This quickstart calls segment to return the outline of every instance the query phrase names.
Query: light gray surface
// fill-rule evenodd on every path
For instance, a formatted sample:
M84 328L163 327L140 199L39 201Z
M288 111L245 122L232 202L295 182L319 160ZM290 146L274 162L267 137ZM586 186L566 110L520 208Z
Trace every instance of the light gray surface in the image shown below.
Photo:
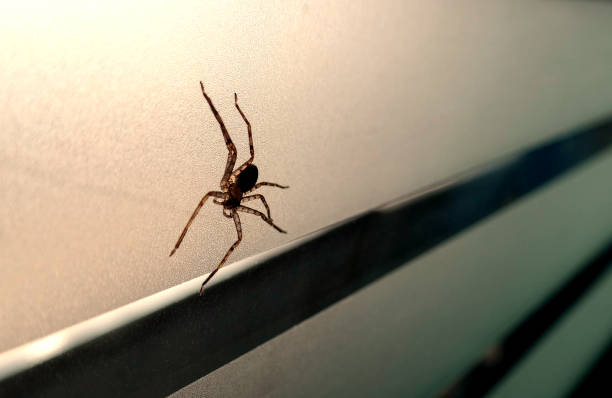
M612 153L608 151L556 183L527 197L369 286L172 395L173 398L200 397L373 397L429 397L448 387L512 327L609 241L612 231L612 213L605 211L612 206L612 187L603 183L612 171Z
M217 189L226 153L219 129L201 96L197 82L203 79L238 145L241 160L247 158L246 130L231 102L234 90L254 127L256 158L263 179L292 185L288 191L265 190L275 220L290 233L282 236L256 219L243 217L244 240L229 262L249 256L503 154L524 147L607 112L612 99L609 73L612 63L612 8L607 5L557 2L523 3L470 2L459 7L455 3L391 2L232 2L143 3L63 1L51 4L6 2L0 8L0 201L0 352L210 271L236 236L232 226L212 204L205 208L173 259L166 256L198 200L208 190Z
M489 396L493 398L532 397L560 397L568 395L607 347L612 336L612 318L610 307L612 300L612 272L608 271L606 276L600 280L579 302L576 308L572 308L545 338L543 342L534 348L492 392Z

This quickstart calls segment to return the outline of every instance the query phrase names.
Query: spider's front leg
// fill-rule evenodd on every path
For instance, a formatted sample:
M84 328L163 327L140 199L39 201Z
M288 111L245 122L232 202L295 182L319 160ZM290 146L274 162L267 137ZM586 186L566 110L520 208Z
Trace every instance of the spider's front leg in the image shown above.
M227 260L230 255L240 243L242 238L242 233L240 220L238 214L233 210L231 215L234 220L235 225L238 237L236 242L231 246L227 252L213 272L209 274L205 281L202 283L200 291L200 296L203 294L204 288L208 282L223 265Z
M260 199L266 209L267 213L267 217L271 220L272 218L271 219L270 209L263 195L259 194L253 194L255 195L245 196L241 199L240 203L246 202L258 199Z
M211 191L206 194L200 201L194 211L183 230L179 238L170 254L171 257L179 247L185 235L191 224L210 195L211 196L217 198L226 198L227 194L217 191Z
M273 227L278 231L282 233L286 233L286 231L282 229L273 223L273 221L264 214L254 209L245 206L239 205L235 210L239 211L259 216L260 217L267 223Z
M227 209L224 207L222 210L223 215L227 218L230 218L231 220L232 216L231 211ZM216 199L213 200L214 203L219 205L224 206L224 201L220 201Z

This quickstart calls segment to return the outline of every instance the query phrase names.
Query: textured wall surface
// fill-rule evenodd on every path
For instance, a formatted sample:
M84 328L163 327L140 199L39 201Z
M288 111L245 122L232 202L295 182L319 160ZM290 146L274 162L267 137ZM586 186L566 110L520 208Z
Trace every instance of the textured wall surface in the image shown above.
M203 80L238 146L240 162L248 157L247 131L232 103L234 91L253 125L257 165L262 179L291 185L291 190L264 189L275 221L290 232L282 236L256 218L243 216L244 240L229 261L255 254L497 156L534 144L564 130L607 113L612 103L612 85L608 83L612 62L612 8L608 4L471 2L459 8L455 3L373 2L224 2L167 3L67 2L0 4L0 298L0 352L212 270L236 236L233 226L212 203L206 205L176 255L169 259L168 254L195 205L206 191L217 189L226 154L219 128L201 96L198 81Z

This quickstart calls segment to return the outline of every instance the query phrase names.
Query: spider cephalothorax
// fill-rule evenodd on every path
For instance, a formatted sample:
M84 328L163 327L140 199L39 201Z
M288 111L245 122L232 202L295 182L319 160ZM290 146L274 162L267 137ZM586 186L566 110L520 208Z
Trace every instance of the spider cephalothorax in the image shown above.
M205 285L227 260L229 256L242 240L242 233L240 220L237 212L243 212L256 215L280 232L286 232L274 224L271 218L269 207L263 195L259 194L244 196L262 186L272 186L282 188L289 188L275 183L265 182L257 183L258 169L253 163L254 157L254 151L251 126L237 103L237 95L234 93L235 105L247 126L251 157L243 164L234 171L237 154L236 148L230 137L222 119L204 89L203 83L200 82L203 95L220 126L229 153L227 159L225 171L220 183L221 191L210 191L202 198L188 221L170 254L171 257L178 248L191 224L203 205L209 197L213 197L213 203L223 206L223 215L234 220L238 238L236 242L232 245L213 272L209 275L203 283L200 290L201 296ZM267 210L267 215L249 207L243 206L242 203L259 199Z

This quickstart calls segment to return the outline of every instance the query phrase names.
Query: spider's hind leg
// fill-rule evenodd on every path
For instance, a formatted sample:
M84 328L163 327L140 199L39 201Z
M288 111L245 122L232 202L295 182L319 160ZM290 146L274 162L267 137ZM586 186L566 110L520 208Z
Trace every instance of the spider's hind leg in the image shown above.
M237 156L237 151L235 146L231 139L223 121L221 117L208 95L206 94L203 83L200 81L201 88L203 95L220 126L225 142L226 146L228 150L228 156L225 171L220 184L222 189L226 188L228 185L228 181L236 162Z
M236 176L243 170L248 166L253 163L254 157L254 147L253 142L251 125L247 118L239 106L237 100L237 95L238 94L234 93L235 101L235 105L240 114L247 126L248 136L249 140L250 158L243 164L232 173L232 176Z

